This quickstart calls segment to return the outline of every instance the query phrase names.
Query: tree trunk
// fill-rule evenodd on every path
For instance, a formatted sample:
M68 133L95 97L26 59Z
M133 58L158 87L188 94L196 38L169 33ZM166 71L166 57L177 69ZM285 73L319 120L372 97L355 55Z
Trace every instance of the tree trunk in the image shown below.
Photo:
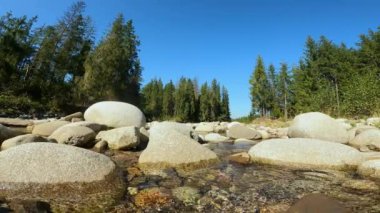
M285 92L284 101L284 117L286 121L288 119L287 106L287 95Z
M340 105L339 94L339 90L338 85L336 79L335 81L335 91L336 95L337 107L337 114L339 118L340 116Z

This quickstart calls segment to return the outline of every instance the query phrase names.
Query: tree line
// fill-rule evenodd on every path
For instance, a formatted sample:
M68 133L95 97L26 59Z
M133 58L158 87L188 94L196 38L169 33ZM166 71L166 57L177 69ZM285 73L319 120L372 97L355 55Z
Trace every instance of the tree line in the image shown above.
M266 68L262 57L258 56L254 70L249 81L250 85L250 92L252 104L252 111L251 115L272 117L275 118L292 116L302 113L312 111L320 111L337 117L341 116L356 117L369 116L380 113L380 27L375 31L370 30L367 34L360 35L360 40L355 48L349 48L344 43L340 44L335 43L324 36L321 36L318 41L309 36L306 42L303 56L300 60L299 64L292 66L290 70L286 63L280 64L280 70L276 70L272 63Z
M73 4L55 24L35 27L37 17L29 18L25 16L15 18L12 13L7 13L0 18L0 114L7 115L38 112L68 112L77 110L97 101L104 100L116 100L123 101L138 105L142 70L138 56L139 39L135 33L132 20L126 21L121 14L116 17L111 27L99 42L95 45L94 28L90 17L83 14L86 6L82 0Z
M153 79L143 87L141 92L142 96L142 102L143 110L149 120L175 120L184 122L189 121L195 122L200 121L230 121L229 97L227 89L223 86L221 87L219 82L215 79L213 79L210 85L206 82L201 85L200 90L198 87L198 81L195 79L191 79L182 77L176 85L171 80L164 85L161 79Z

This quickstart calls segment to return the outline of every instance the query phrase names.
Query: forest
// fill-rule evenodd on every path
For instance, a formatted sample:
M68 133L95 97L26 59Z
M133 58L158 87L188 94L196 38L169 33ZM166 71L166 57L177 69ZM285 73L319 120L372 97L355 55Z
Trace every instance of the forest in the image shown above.
M258 55L254 70L249 80L252 105L252 109L251 116L260 116L276 118L285 118L306 112L315 111L323 112L331 115L337 117L343 116L353 118L359 118L379 114L380 109L380 27L375 31L371 30L366 34L361 35L356 47L348 47L343 43L337 44L322 35L317 41L311 37L307 37L303 55L298 65L289 68L286 62L280 64L280 69L276 72L275 67L272 63L266 68L262 57Z
M140 107L150 120L205 121L230 120L229 95L227 89L214 79L209 85L206 81L199 87L197 80L183 77L175 82L171 81L165 84L159 79L153 79L142 88L142 66L139 59L139 39L135 31L132 20L125 20L121 14L116 17L110 28L98 42L94 37L95 30L91 18L84 14L86 6L83 0L73 4L55 24L36 27L37 17L15 17L11 12L0 17L0 116L17 116L23 114L35 115L47 113L56 113L65 114L76 111L81 111L97 101L110 100L124 101ZM274 118L287 118L303 112L318 111L335 116L357 117L374 115L380 113L380 28L376 30L360 36L356 47L348 47L343 43L337 44L322 35L317 41L311 37L307 38L303 55L297 65L290 66L285 62L280 64L278 69L272 64L266 65L262 57L258 56L249 82L252 105L252 111L249 117L258 116Z

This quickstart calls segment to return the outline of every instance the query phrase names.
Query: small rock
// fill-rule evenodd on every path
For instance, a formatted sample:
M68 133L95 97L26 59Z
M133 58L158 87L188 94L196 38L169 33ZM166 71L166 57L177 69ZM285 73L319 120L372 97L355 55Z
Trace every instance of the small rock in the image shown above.
M227 133L227 136L231 138L238 139L236 138L254 139L259 139L261 138L261 134L257 131L241 125L234 125L230 127Z
M54 131L61 127L70 123L71 122L63 121L53 121L49 122L45 122L34 126L32 133L32 134L37 135L39 135L47 137L51 135Z
M136 127L119 127L121 128L111 129L113 130L103 131L99 132L97 136L96 137L97 140L103 140L107 142L110 149L116 149L118 150L132 148L136 147L140 142L139 131Z
M209 133L214 132L215 123L200 123L200 124L196 126L195 131L198 132L204 132Z
M31 134L27 134L25 135L21 135L5 140L1 145L1 150L5 150L22 144L34 142L47 142L47 139L41 136Z
M380 130L378 129L369 129L356 136L353 140L349 142L349 145L353 146L357 148L364 147L366 147L371 150L379 151L380 149Z
M368 176L374 178L380 178L380 159L376 159L374 160L364 161L363 163L359 165L358 169L358 173L364 176Z
M92 129L82 126L62 126L56 130L49 136L49 140L53 140L61 144L66 144L81 147L91 147L94 145L95 141L94 141L96 134Z
M241 164L245 164L245 165L250 163L250 157L248 153L244 152L240 153L238 153L230 155L228 158L230 162L233 162Z
M138 192L138 188L136 187L128 187L127 189L129 194L133 196L137 194Z
M94 151L100 153L104 153L107 149L108 145L106 141L100 140L102 141L97 142L93 148Z
M22 134L22 132L18 131L2 125L1 123L0 126L0 145L2 141L3 143L3 141L8 139Z
M83 113L81 112L77 112L72 114L71 114L61 118L60 120L68 121L72 121L73 118L82 119L83 117Z
M196 204L198 200L199 200L201 196L198 189L197 189L190 187L185 186L183 187L178 187L172 190L172 195L173 193L174 197L181 201L187 206Z
M149 188L141 190L135 197L134 199L136 206L140 207L141 208L148 208L150 207L159 208L159 207L171 205L173 201L171 195L169 191L163 188L155 187L151 188Z
M229 138L218 134L219 133L210 133L204 136L204 141L211 142L225 142L229 140Z

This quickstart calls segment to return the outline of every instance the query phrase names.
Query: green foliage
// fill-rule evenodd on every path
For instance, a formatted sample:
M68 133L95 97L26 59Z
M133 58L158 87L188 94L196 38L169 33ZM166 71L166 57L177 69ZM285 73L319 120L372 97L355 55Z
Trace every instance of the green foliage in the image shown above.
M153 79L152 81L148 83L145 87L142 88L142 93L141 91L143 102L143 109L147 117L152 119L153 120L161 119L163 107L163 85L161 80Z
M227 89L224 87L220 90L220 85L214 78L212 85L208 86L207 82L202 85L199 92L197 88L197 81L186 78L181 78L176 88L171 81L163 87L161 80L153 79L142 88L143 105L143 111L149 120L176 120L182 122L211 121L230 121L229 98Z
M116 100L128 102L137 105L139 102L139 92L141 76L141 68L137 53L137 49L139 42L133 28L132 21L125 22L123 16L119 15L114 22L111 29L106 36L89 56L85 63L86 72L84 78L83 87L86 94L90 97L90 101L111 100Z
M162 110L163 118L171 118L174 116L175 100L175 86L171 80L170 82L165 85L163 93L163 97Z
M15 116L27 113L31 114L44 111L47 110L40 103L33 101L29 98L25 96L17 96L9 94L5 94L3 93L1 94L0 95L0 115Z
M271 92L269 88L269 83L265 69L263 60L261 56L258 56L256 63L256 65L253 73L249 81L251 87L250 88L250 92L252 104L252 112L254 113L258 113L262 116L266 116L269 111L271 103L270 102L270 96Z

